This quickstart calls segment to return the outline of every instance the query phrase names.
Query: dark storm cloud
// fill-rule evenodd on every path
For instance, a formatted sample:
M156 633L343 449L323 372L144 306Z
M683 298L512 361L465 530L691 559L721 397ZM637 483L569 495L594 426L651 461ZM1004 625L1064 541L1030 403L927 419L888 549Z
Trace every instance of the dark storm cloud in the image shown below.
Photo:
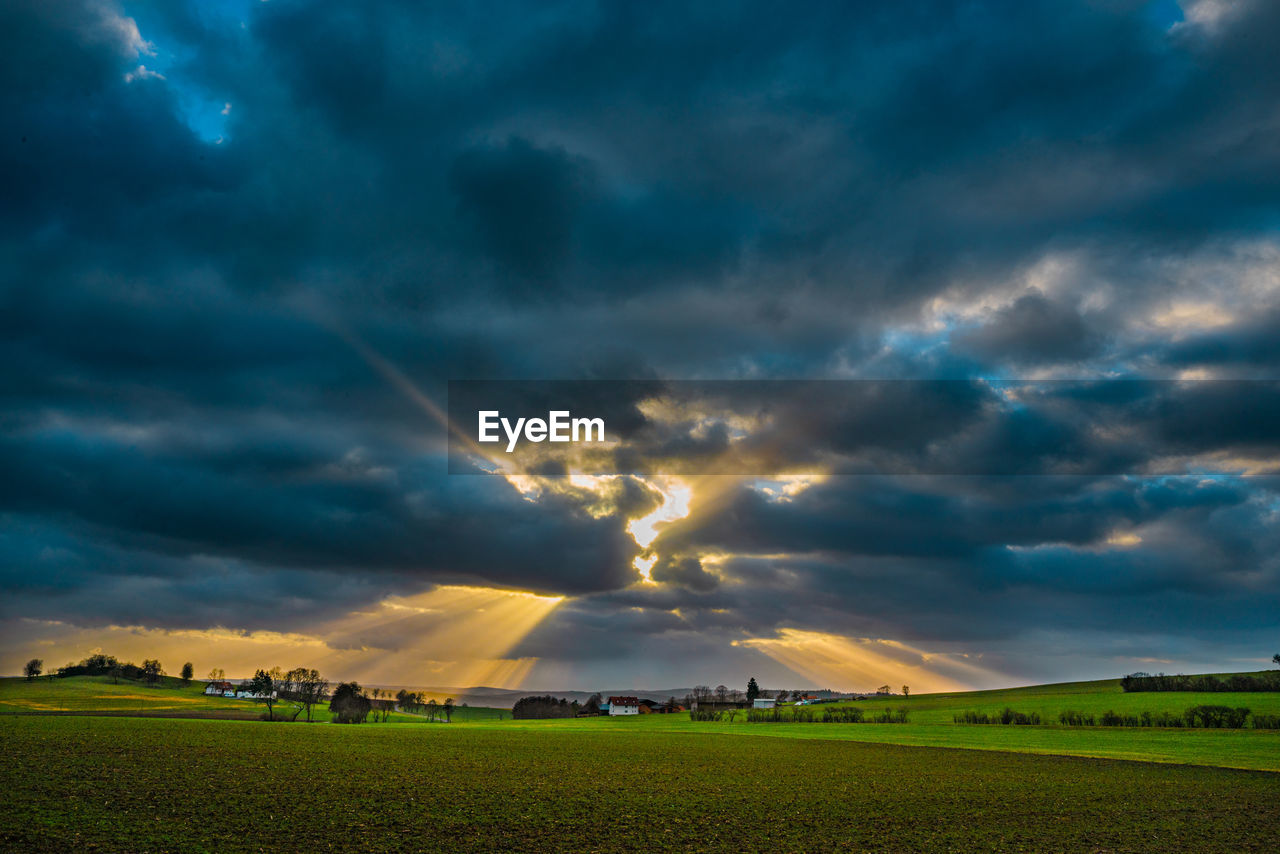
M961 352L969 352L986 361L1007 361L1032 363L1055 363L1080 361L1097 353L1099 346L1096 333L1072 307L1053 303L1040 294L1027 294L994 314L982 327L957 334L951 339Z
M777 5L481 5L460 10L389 1L340 7L284 2L213 7L96 1L77 4L9 3L0 14L8 45L0 62L0 223L0 389L0 537L7 608L71 622L265 626L274 613L291 625L396 591L457 579L588 596L563 621L627 619L700 650L731 634L791 625L882 635L1006 636L1044 626L1193 632L1233 623L1252 633L1274 577L1269 481L834 479L780 502L747 488L665 532L654 546L656 589L636 592L625 518L654 509L659 496L638 481L622 480L607 497L560 485L528 500L499 479L447 476L441 428L358 351L363 344L439 403L449 378L979 377L1016 368L1087 378L1144 370L1237 366L1264 378L1275 372L1273 291L1242 286L1241 244L1272 265L1280 169L1274 46L1280 34L1277 4L1182 4L1185 20L1145 3L816 4L800 14ZM1093 423L1070 419L1052 390L1021 413L996 410L981 387L820 414L779 455L938 443L936 470L1043 471L1065 454L1105 471L1138 471L1166 454L1270 454L1275 413L1219 386L1175 394L1138 387L1088 391ZM1178 302L1219 304L1230 317L1216 326L1152 332L1148 322ZM649 449L674 457L723 452L730 431L651 435ZM1134 529L1143 539L1122 551L1102 547L1113 531ZM1177 270L1220 260L1215 287ZM576 654L540 632L540 654Z

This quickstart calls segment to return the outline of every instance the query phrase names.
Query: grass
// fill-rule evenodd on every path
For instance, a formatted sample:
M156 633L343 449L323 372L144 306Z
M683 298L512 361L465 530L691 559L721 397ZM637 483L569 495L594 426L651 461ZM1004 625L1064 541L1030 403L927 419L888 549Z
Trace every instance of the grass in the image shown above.
M649 715L626 719L593 718L546 721L511 721L509 710L476 707L455 709L454 726L612 734L622 732L697 733L957 748L1213 766L1280 772L1280 731L1230 730L1170 730L1147 728L1057 727L1057 713L1066 708L1095 713L1106 711L1175 711L1201 703L1243 704L1259 712L1280 713L1280 694L1122 693L1117 679L979 692L884 698L857 702L870 715L883 707L910 709L909 724L836 724L692 723L686 715ZM116 686L109 677L75 677L53 680L0 679L0 713L118 714L196 718L257 719L265 708L256 702L203 696L203 682L183 686L178 679L165 679L157 689L123 681ZM955 725L951 719L955 712L970 709L996 713L1007 705L1024 712L1039 711L1047 726ZM390 724L427 724L425 716L393 713ZM325 723L330 719L327 708L317 706L312 717Z
M296 726L224 721L82 717L0 717L0 788L0 849L29 851L452 850L800 850L1271 851L1280 822L1276 775L1220 769L789 738L744 738L635 720L591 727L478 724L446 727Z
M141 716L236 719L243 720L256 719L265 712L265 706L259 702L204 695L205 681L196 680L186 685L178 678L163 677L155 687L122 679L117 682L108 676L78 676L58 679L41 678L29 682L20 677L0 678L0 714L115 714ZM454 721L493 721L502 716L510 717L509 710L480 707L457 707L454 713ZM388 723L430 723L425 716L393 713ZM327 706L322 705L312 709L312 719L327 722L330 718ZM277 714L292 711L288 704L276 704Z
M882 708L909 708L914 723L951 725L954 714L968 710L991 713L998 712L1007 706L1024 713L1038 712L1046 723L1057 723L1060 711L1073 710L1099 715L1108 710L1126 713L1166 711L1180 712L1191 706L1206 704L1246 707L1258 713L1280 714L1280 692L1221 693L1177 692L1122 692L1119 679L1084 682L1062 683L998 690L920 695L905 698L898 696L839 704L862 706L869 714Z
M30 682L20 678L0 678L0 714L31 713L123 712L128 713L176 713L241 712L254 717L264 709L251 701L204 696L205 682L197 680L185 685L177 678L163 677L156 687L121 679L117 683L109 676L78 676L60 679L40 678Z

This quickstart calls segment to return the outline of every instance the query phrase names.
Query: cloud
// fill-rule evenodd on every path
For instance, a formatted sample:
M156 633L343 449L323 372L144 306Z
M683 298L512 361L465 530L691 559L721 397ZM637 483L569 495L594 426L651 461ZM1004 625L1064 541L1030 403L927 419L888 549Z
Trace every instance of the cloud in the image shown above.
M798 632L910 642L926 654L987 655L1004 674L1108 675L1163 645L1183 664L1252 654L1275 607L1270 478L1161 476L1170 457L1196 471L1267 471L1275 413L1232 386L1159 387L1149 377L1273 377L1279 163L1274 62L1280 8L1268 3L1184 3L1182 22L1134 4L930 3L918 9L822 3L798 15L774 5L620 7L574 3L515 11L499 3L454 10L388 1L332 10L289 1L250 5L239 15L201 5L6 4L0 22L14 45L1 59L0 333L0 584L8 609L64 625L289 630L439 584L481 585L571 596L511 654L540 658L534 673L694 674L669 662L700 657L730 674L787 672L743 640ZM363 340L428 398L443 403L449 379L950 379L949 389L909 386L890 404L819 411L772 451L777 455L931 452L907 477L822 478L778 496L745 479L690 480L688 516L663 524L647 550L654 584L641 584L629 522L658 508L662 484L634 476L589 487L547 478L524 492L500 477L447 474L443 429L354 350ZM735 434L730 425L662 424L630 414L634 454L719 455ZM1018 406L1002 404L986 380L1072 378ZM1072 477L1040 477L1065 457L1084 462ZM623 417L635 401L602 400Z

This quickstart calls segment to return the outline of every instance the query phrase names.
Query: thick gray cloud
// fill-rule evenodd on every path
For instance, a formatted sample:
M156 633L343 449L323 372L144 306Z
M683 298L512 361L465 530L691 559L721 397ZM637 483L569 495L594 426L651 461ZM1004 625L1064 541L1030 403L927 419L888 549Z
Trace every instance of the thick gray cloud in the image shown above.
M1272 457L1274 412L1224 384L1174 392L1137 383L1058 388L1024 412L994 412L985 387L815 417L779 454L847 453L861 441L912 447L942 438L929 471L1047 471L1064 449L1093 473L1072 478L832 478L782 501L746 482L664 531L652 547L654 587L637 588L628 520L657 506L652 488L628 479L607 496L563 484L528 497L500 478L447 475L442 428L379 360L438 403L449 379L886 378L1175 377L1182 371L1273 379L1280 157L1275 58L1280 12L1275 3L1031 3L821 4L799 14L774 4L708 6L484 3L459 10L390 1L321 8L294 2L218 6L90 0L77 4L7 3L0 18L11 44L0 62L0 223L0 585L7 611L86 625L295 626L396 593L454 580L581 596L527 641L532 653L569 662L607 652L625 669L629 649L594 642L620 619L653 636L652 655L722 649L729 641L786 627L996 647L1041 632L1080 633L1073 673L1108 673L1151 638L1187 635L1215 654L1246 655L1266 632L1263 608L1274 608L1274 483L1263 478L1127 478L1171 454L1230 460ZM685 446L680 435L644 437L672 456L724 449L725 427ZM1087 403L1093 422L1058 417Z

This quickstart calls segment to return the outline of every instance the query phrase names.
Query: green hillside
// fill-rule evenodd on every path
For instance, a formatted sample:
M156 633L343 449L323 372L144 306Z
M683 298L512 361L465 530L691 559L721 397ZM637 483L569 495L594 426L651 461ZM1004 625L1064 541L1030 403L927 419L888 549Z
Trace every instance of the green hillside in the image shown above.
M951 724L955 715L964 711L997 712L1007 707L1026 713L1037 712L1046 724L1057 723L1059 713L1068 709L1097 715L1109 710L1121 713L1162 712L1180 713L1188 707L1198 705L1222 705L1247 708L1262 714L1280 714L1280 692L1141 692L1125 693L1121 688L1119 679L1049 684L996 690L913 695L907 698L896 696L836 704L841 706L858 705L870 713L886 708L909 708L913 723Z
M728 735L866 742L918 746L945 747L1216 766L1280 772L1280 730L1178 729L1135 727L1065 727L1058 724L1058 712L1072 710L1098 715L1109 710L1123 713L1158 712L1182 713L1188 707L1202 704L1240 706L1265 714L1280 714L1280 692L1240 693L1151 692L1125 694L1118 680L1100 680L983 691L887 697L831 704L862 707L869 718L882 709L908 709L907 724L775 723L746 723L741 713L734 722L691 722L687 715L648 715L629 718L593 718L558 721L514 721L501 726L579 731L618 729L721 733ZM955 724L953 716L967 710L996 714L1005 707L1042 716L1043 726ZM817 716L829 705L811 707Z
M263 708L252 702L204 695L205 681L194 681L186 685L176 678L164 676L154 688L138 682L104 676L76 676L64 678L39 678L30 682L18 677L0 679L0 714L112 713L161 714L173 715L187 713L196 716L256 717Z
M20 677L0 678L0 714L92 714L134 716L203 718L237 720L255 720L265 712L265 706L259 702L204 695L205 681L195 680L185 686L179 678L163 677L155 687L139 682L105 676L76 676L64 678L39 678L30 682ZM454 722L498 720L501 715L510 716L509 710L474 707L459 708L454 713ZM388 723L430 723L425 716L393 713ZM313 720L327 722L330 716L326 706L316 706L312 712ZM292 704L279 703L276 707L278 713L292 714Z
M846 741L1134 760L1280 771L1280 730L1176 729L1121 727L1063 727L1058 724L1058 712L1072 710L1098 715L1109 710L1128 714L1144 711L1179 713L1198 704L1242 706L1264 714L1280 714L1280 693L1123 693L1116 679L973 692L887 697L833 705L862 707L869 717L884 708L909 710L908 724L746 723L740 715L734 722L692 722L686 714L556 720L511 721L510 709L456 708L453 723L471 729L560 733L695 733L810 740ZM79 714L257 720L265 710L261 703L203 696L203 681L184 686L178 679L166 678L155 689L136 682L113 683L110 677L72 677L28 682L18 678L0 679L0 715ZM996 714L1005 707L1042 716L1043 726L955 724L952 717L966 710ZM429 724L426 716L394 713L388 723ZM328 722L327 708L313 709L314 720ZM817 715L827 706L812 707Z

